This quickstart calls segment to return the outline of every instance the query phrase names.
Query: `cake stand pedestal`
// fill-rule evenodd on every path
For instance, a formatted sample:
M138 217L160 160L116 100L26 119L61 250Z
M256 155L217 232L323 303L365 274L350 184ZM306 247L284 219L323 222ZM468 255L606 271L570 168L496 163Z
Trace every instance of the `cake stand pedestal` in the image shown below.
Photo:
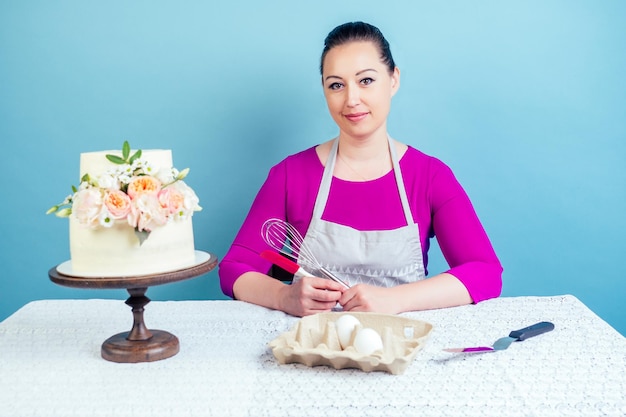
M174 335L164 330L149 330L144 323L144 307L151 301L145 294L148 288L152 286L190 279L207 273L214 269L218 261L216 256L207 252L195 251L196 263L190 267L176 271L147 275L142 275L119 277L84 277L65 273L68 263L61 264L50 269L48 274L51 281L60 285L77 288L102 289L126 289L130 295L126 302L132 309L133 325L130 331L117 334L110 337L102 345L101 354L104 359L115 362L125 363L149 362L165 359L175 355L179 352L179 339Z

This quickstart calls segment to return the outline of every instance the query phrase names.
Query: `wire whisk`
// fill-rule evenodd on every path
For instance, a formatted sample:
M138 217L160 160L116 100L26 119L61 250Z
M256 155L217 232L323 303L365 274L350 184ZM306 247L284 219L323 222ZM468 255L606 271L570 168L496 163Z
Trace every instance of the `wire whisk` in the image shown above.
M349 285L334 275L323 266L304 242L304 239L298 230L291 224L283 220L275 218L271 218L264 222L261 229L261 234L264 240L270 247L291 259L295 262L299 262L304 269L315 270L319 270L325 277L337 282L349 289Z

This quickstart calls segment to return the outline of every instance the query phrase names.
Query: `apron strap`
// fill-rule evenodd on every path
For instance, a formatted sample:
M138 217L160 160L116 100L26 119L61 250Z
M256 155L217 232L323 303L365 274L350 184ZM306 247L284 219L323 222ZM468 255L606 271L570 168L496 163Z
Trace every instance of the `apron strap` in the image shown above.
M392 138L388 136L389 143L389 147L391 156L395 178L398 189L404 212L407 225L410 225L414 223L406 191L399 164L399 160L397 154Z
M338 148L339 138L337 137L334 141L326 162L323 175L318 192L313 212L313 219L320 219L326 206L328 198L335 165Z

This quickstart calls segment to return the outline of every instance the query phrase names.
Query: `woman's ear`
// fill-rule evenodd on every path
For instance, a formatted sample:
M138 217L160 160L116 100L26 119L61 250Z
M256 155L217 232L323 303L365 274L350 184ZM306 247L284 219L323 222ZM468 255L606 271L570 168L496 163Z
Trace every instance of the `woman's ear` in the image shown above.
M400 71L398 67L395 67L393 72L391 76L391 81L392 97L397 92L400 86Z

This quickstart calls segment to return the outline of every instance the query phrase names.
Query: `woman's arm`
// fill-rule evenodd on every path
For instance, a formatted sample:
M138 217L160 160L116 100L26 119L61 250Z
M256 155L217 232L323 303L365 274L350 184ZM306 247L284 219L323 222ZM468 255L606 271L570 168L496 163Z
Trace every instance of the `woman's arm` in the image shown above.
M474 303L499 296L502 288L502 273L503 269L486 232L468 196L449 169L446 167L434 178L433 185L440 195L434 192L433 204L432 227L442 252L450 268L445 272L457 278L466 288L471 298Z

